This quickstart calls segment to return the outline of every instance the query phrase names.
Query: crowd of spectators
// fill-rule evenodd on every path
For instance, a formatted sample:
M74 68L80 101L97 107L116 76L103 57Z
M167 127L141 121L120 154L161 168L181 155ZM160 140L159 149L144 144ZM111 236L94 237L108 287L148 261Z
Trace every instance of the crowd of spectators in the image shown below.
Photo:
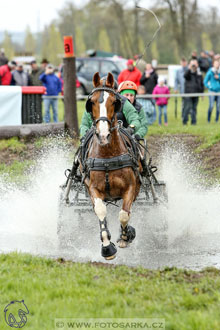
M46 89L45 95L43 95L43 98L45 110L44 122L49 123L50 121L50 107L52 108L53 114L53 121L56 122L58 121L58 101L57 96L61 91L62 87L62 83L60 79L54 73L55 69L53 65L49 63L47 59L42 59L40 67L35 60L31 61L30 65L31 69L29 74L24 68L24 64L20 62L16 63L15 61L9 61L5 55L3 49L0 52L0 85L7 86L44 86Z
M170 90L166 85L166 81L163 76L158 76L156 68L157 64L156 58L150 63L146 63L140 55L135 55L134 58L127 61L127 68L120 73L118 77L118 85L124 81L131 81L135 83L137 87L137 94L139 94L138 102L142 104L145 114L150 125L158 119L158 124L162 126L162 116L164 116L164 124L168 126L167 108L169 97L158 97L157 94L169 94ZM41 62L39 66L34 59L30 64L30 69L28 73L25 69L23 63L17 63L13 61L9 61L5 55L3 48L0 51L0 85L33 86L46 86L46 94L44 97L45 115L44 122L50 122L50 105L53 110L53 120L57 122L57 95L61 92L63 82L61 77L59 77L54 73L55 69L45 58ZM216 54L212 51L202 51L198 56L197 51L193 51L188 59L182 57L180 63L181 67L176 72L175 79L174 92L183 94L194 93L203 93L205 87L211 92L220 92L220 54ZM182 102L181 113L183 126L187 124L190 116L192 125L195 125L197 121L197 109L199 97L182 97ZM209 98L209 106L208 110L207 121L211 122L211 115L216 102L216 123L219 119L220 107L220 96L211 95ZM139 98L145 94L151 94L153 98Z
M143 60L140 57L136 56L134 60L128 60L126 69L120 73L118 82L120 83L124 80L130 80L136 83L136 85L140 87L138 90L138 94L152 94L152 99L145 99L145 101L138 99L143 105L149 124L152 124L156 119L156 105L158 110L158 124L162 126L162 115L164 115L164 125L167 126L168 124L167 108L169 97L157 97L156 94L169 94L170 91L163 76L158 77L154 63L158 63L155 59L150 63L146 63L143 71ZM189 94L195 93L199 94L204 92L205 87L208 89L209 93L213 92L217 93L220 92L220 54L216 54L212 51L202 51L199 56L196 51L193 50L188 60L183 57L180 62L181 68L175 72L175 80L174 93ZM183 125L187 125L190 116L191 118L191 124L196 126L197 120L197 109L199 98L198 96L184 96L182 99L181 115ZM209 95L209 106L208 110L207 121L210 122L212 111L216 101L216 114L215 121L219 121L220 107L220 96L216 95ZM142 68L143 72L137 68ZM141 60L141 66L138 65ZM135 59L137 65L135 65Z

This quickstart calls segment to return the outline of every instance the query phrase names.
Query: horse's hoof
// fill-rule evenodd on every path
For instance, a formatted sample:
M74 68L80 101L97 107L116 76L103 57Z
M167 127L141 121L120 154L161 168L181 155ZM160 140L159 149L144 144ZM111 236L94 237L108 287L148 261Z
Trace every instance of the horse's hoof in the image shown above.
M129 245L128 241L126 241L122 239L121 239L117 242L119 243L119 247L121 248L125 248Z
M128 225L124 228L121 227L121 231L119 239L116 241L119 242L119 246L120 248L124 248L128 246L134 239L136 236L136 232L134 227Z
M114 243L110 242L111 243L107 246L103 246L102 244L101 254L106 260L110 260L115 258L117 251L117 250Z
M105 257L106 260L113 260L116 256L116 254L114 254L114 255L109 257Z

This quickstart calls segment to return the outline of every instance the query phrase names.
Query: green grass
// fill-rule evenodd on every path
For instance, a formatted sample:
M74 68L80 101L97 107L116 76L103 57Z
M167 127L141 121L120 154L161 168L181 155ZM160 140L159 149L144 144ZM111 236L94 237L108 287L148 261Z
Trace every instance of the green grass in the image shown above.
M26 147L25 143L20 141L17 137L12 137L14 138L0 140L0 151L2 151L8 149L14 153L19 153L25 150L26 148Z
M124 266L110 267L96 266L92 264L83 264L67 262L61 263L57 261L20 254L13 253L5 255L0 255L0 263L1 311L12 300L24 300L30 312L28 318L27 329L54 329L54 318L163 318L166 322L166 329L185 329L212 330L220 328L220 315L219 311L220 297L220 271L215 269L208 269L201 272L196 272L174 269L157 270L153 271L137 268L131 268ZM0 329L8 329L1 312Z
M161 135L166 134L188 134L198 136L202 138L204 142L200 148L206 148L220 141L220 123L214 123L215 115L215 109L213 110L212 117L212 121L209 125L207 122L208 98L204 97L202 100L200 97L199 103L197 109L197 125L190 125L190 119L187 126L182 125L181 116L181 101L182 100L178 99L177 118L175 118L175 99L173 98L170 99L168 105L168 125L166 128L165 126L159 127L157 122L153 124L153 125L149 127L148 135L152 135L159 134Z
M25 174L25 173L34 163L33 161L29 160L21 161L15 160L9 165L7 165L3 163L0 163L0 176L1 176L6 179L5 180L19 184L21 184L27 182L28 178Z

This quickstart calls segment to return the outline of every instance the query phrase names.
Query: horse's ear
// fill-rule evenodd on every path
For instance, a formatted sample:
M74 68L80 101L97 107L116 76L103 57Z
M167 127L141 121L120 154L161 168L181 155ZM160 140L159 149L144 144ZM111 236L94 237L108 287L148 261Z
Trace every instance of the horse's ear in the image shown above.
M100 79L99 72L96 72L93 77L93 84L95 88L99 86L100 86Z
M114 75L113 77L112 73L109 72L106 80L106 86L109 86L110 88L114 88Z

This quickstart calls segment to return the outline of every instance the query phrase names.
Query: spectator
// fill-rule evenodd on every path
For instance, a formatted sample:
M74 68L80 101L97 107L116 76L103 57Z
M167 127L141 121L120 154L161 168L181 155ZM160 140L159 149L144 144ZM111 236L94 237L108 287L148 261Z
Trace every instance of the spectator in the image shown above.
M139 102L142 106L146 116L148 125L152 125L155 122L156 118L156 110L154 100L148 98L144 98L138 97L138 104ZM141 85L138 87L137 94L140 96L145 94L145 87L142 85Z
M141 73L134 65L134 61L131 59L130 58L127 62L127 69L121 71L118 77L118 84L119 84L124 81L128 80L133 81L138 87L140 84Z
M204 80L204 84L209 90L209 92L220 92L220 64L218 60L215 60L213 63L213 67L209 69L209 70L206 75ZM214 106L215 101L216 103L216 120L214 121L218 122L219 117L220 97L220 96L214 96L210 95L209 98L208 118L208 122L210 122L211 118L212 111Z
M193 59L199 60L198 59L197 51L195 50L193 51L192 51L190 60Z
M177 93L179 90L179 93L183 94L184 93L184 89L185 81L184 75L187 69L187 62L185 58L183 57L181 60L180 65L181 63L181 68L178 70L177 70L175 78L174 92ZM182 117L183 119L184 109L184 96L182 99Z
M42 68L38 67L37 63L34 59L31 63L31 71L30 78L32 87L33 86L42 86L43 84L41 80L40 81L39 76L44 72L44 68Z
M191 60L189 64L188 68L184 75L185 81L185 93L203 93L204 90L203 79L202 75L198 67L198 61L196 60ZM196 124L196 118L198 101L198 97L187 97L185 98L184 107L184 111L183 124L186 125L188 121L188 117L190 113L191 115L191 124L194 125Z
M10 85L12 80L12 75L11 71L13 71L16 67L16 62L12 61L11 61L6 64L1 66L0 67L0 85Z
M49 63L47 59L45 58L43 58L41 62L41 67L44 71Z
M215 54L213 50L212 50L208 52L208 58L210 67L211 69L214 60Z
M164 114L164 125L167 126L168 124L167 115L167 111L168 97L156 97L156 103L158 107L159 113L159 124L161 127L162 121L162 114ZM153 95L160 94L170 94L169 88L165 85L165 81L164 77L159 77L158 81L158 85L154 88L153 93Z
M8 59L5 55L4 50L2 47L0 50L0 66L5 65L8 63Z
M26 86L30 85L30 77L28 73L23 71L23 65L22 63L18 63L16 69L12 74L12 85L21 86Z
M141 85L144 85L145 87L145 92L148 92L148 94L152 94L154 88L157 84L158 76L153 68L151 64L147 63L146 65L146 69L142 75L141 79L140 80Z
M214 60L220 60L220 54L215 54L214 56Z
M209 60L208 58L208 54L204 51L202 51L198 60L199 67L202 73L207 74L205 73L209 70L210 66Z
M44 97L45 117L44 119L46 123L50 123L50 105L51 105L53 112L53 121L56 122L58 121L58 100L57 96L61 91L61 82L59 78L54 74L54 68L52 64L48 64L44 73L41 74L39 78L43 83L43 84L46 88L46 94Z

